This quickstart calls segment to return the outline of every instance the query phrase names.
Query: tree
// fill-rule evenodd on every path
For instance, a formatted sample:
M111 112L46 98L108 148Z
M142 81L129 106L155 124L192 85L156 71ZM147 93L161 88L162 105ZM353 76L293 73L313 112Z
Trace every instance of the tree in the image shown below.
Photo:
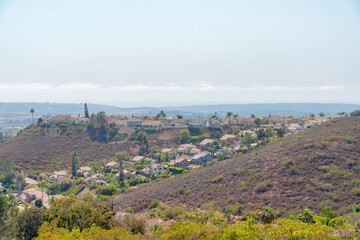
M260 220L265 224L270 224L274 219L275 221L275 212L272 208L268 207L264 207L260 213L259 216Z
M43 223L44 222L43 218L45 214L45 210L39 208L31 207L26 209L20 213L16 220L17 224L17 234L16 234L19 239L32 239L38 236L38 230Z
M179 137L180 143L188 143L190 139L190 133L188 129L184 129L180 131L180 135Z
M286 131L282 128L278 128L276 129L275 129L277 136L281 138L282 137L284 136L285 132Z
M34 112L35 112L33 107L32 109L31 107L30 112L32 115L32 124L34 124Z
M3 134L0 130L0 143L3 139Z
M60 184L60 191L63 192L67 190L73 185L73 181L71 179L67 178L65 179L63 179Z
M231 112L227 112L226 117L227 118L229 119L229 128L231 125L231 118L233 115L233 113Z
M183 119L183 116L179 114L175 117L177 117L177 119Z
M256 126L260 126L261 121L262 120L258 117L254 119L254 122Z
M65 228L71 231L75 227L81 231L95 225L105 229L110 229L111 227L112 219L115 213L112 212L107 204L103 203L99 200L97 200L95 196L91 195L86 195L82 198L73 196L68 198L63 198L56 201L46 213L44 220L59 227Z
M346 114L345 112L338 112L337 115L342 116Z
M166 117L166 113L165 115L164 111L159 111L161 112L156 115L156 119L162 119Z
M79 169L79 161L78 154L76 150L75 150L71 153L72 163L72 176L75 177L76 177L78 169Z
M126 152L122 151L123 152L117 152L116 155L115 155L118 161L120 166L119 173L119 180L120 186L121 188L125 187L125 178L124 173L123 160L127 160L128 156Z
M84 114L86 118L89 118L89 114L88 110L87 103L85 103L84 108Z
M265 132L263 128L261 128L256 131L257 136L257 140L261 140L264 139L266 135Z
M322 113L319 113L320 118L321 117L324 117L325 115L325 114L321 112Z
M306 223L315 223L314 216L313 212L312 212L308 209L304 209L297 217L297 219Z
M251 142L252 144L253 140L250 134L248 133L246 133L243 138L242 137L241 144L242 144L248 147L249 149Z
M251 114L250 116L251 118L255 118L256 117L255 114Z
M14 162L10 159L6 159L4 164L4 168L3 166L5 173L5 184L11 185L13 176L12 171L14 166Z
M356 116L360 116L360 110L356 110L350 113L351 118L352 117Z
M24 180L24 176L22 174L18 174L16 177L16 181L18 185L20 193L22 190L22 184Z

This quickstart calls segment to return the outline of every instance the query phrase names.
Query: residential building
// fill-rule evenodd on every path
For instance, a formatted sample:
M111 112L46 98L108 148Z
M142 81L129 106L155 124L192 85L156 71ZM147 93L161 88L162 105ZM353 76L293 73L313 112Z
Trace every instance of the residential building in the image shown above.
M213 160L213 156L208 152L202 152L200 153L195 155L189 158L189 161L192 163L206 163Z

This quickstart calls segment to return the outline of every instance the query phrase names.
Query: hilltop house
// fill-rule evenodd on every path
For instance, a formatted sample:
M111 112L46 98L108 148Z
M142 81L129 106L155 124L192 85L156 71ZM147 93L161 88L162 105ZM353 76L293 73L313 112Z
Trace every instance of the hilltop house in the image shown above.
M52 181L55 181L59 183L64 179L69 177L68 176L66 172L64 171L55 171L52 175L51 174L49 178L51 182Z
M178 128L184 128L186 127L185 123L185 119L175 119L169 124L171 127Z
M143 173L148 176L151 176L153 174L157 174L157 175L162 173L165 169L165 165L161 163L159 164L154 164L152 165L148 168L143 169Z
M133 128L138 127L142 125L143 119L141 118L130 118L132 119L128 119L126 123L126 126L129 128Z
M178 149L177 150L177 151L182 153L185 154L190 154L192 149L195 148L196 148L196 146L191 144L183 144L181 145L180 145Z
M138 161L144 160L146 158L143 156L138 156L140 155L136 156L132 159L133 162Z
M89 173L88 172L92 169L90 167L86 166L84 167L80 167L78 171L78 174L79 172L82 176L87 177L87 176Z
M141 125L144 127L148 127L157 128L162 127L162 125L163 125L161 121L148 120L144 120L146 121L143 121Z
M205 148L212 147L213 145L214 139L205 139L201 142L200 142L199 146Z
M207 127L220 127L221 125L220 121L216 119L213 119L207 122Z
M220 138L220 142L225 143L234 143L239 140L239 137L235 135L230 134L226 134L224 135Z
M98 181L105 181L105 179L104 175L100 174L95 174L89 177L84 180L85 183L90 184L94 183Z
M189 125L191 126L202 127L207 127L207 119L203 117L196 119L192 119L189 121Z
M200 153L195 155L189 158L189 161L192 163L206 163L213 160L213 159L212 155L208 152L202 152Z
M120 164L116 162L113 161L111 162L107 164L106 163L105 169L106 171L110 171L114 169L117 170L119 170L120 166Z
M28 177L26 177L25 180L26 184L31 184L38 185L38 182L35 180Z
M175 167L179 168L188 169L189 167L189 161L187 159L181 158L177 158L179 159L171 160L168 165L170 167Z

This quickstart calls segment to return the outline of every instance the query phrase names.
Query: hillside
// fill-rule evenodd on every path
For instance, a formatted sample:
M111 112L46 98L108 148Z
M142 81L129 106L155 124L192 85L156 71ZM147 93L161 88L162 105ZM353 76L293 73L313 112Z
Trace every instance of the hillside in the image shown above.
M118 210L131 206L139 205L138 199L143 199L142 202L146 202L156 198L164 202L170 201L170 205L182 204L190 208L197 208L202 204L218 200L222 206L236 202L243 204L245 211L257 209L264 205L268 205L284 213L290 209L302 209L306 207L318 211L325 206L332 206L335 210L343 211L349 206L360 200L360 117L348 118L334 119L328 123L278 141L253 152L204 168L189 173L166 181L153 183L122 194L114 200L114 208Z
M28 172L39 171L45 171L50 172L54 170L66 169L70 168L71 162L70 153L75 150L78 152L80 159L80 165L83 166L92 162L103 162L108 161L115 156L115 153L119 151L126 151L130 153L135 150L139 150L139 145L135 142L126 139L122 141L111 142L103 143L91 140L86 130L85 126L68 125L65 129L61 129L56 126L44 127L33 126L25 129L16 136L4 142L0 143L0 171L3 170L3 164L6 159L10 159L14 160L15 166L15 170L20 170ZM171 146L175 144L179 129L173 129L154 133L149 135L149 139L150 147L167 146ZM119 133L131 135L130 134L136 131L133 129L128 129L122 128Z

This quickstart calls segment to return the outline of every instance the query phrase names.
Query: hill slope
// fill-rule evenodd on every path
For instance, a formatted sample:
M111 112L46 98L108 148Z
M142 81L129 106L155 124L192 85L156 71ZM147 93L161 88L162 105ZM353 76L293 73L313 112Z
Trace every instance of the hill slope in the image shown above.
M128 140L103 143L91 140L85 126L78 126L69 124L64 130L54 125L49 127L40 127L32 126L22 131L16 136L4 142L0 143L0 171L3 170L3 164L6 159L13 159L16 165L16 170L22 170L27 172L36 171L43 171L52 172L50 171L70 168L71 164L71 160L70 153L75 150L79 153L80 165L83 166L92 162L101 162L108 161L115 156L115 153L119 151L126 151L130 153L135 150L139 150L139 143ZM176 140L179 130L177 129L168 129L149 134L149 143L150 147L169 146L175 146ZM119 133L126 133L129 135L136 131L133 129L121 128Z
M259 150L216 164L164 182L159 182L143 186L133 191L122 194L115 199L114 204L116 210L137 205L137 199L141 198L146 201L156 198L165 202L170 200L173 205L181 203L190 208L195 208L202 204L212 201L219 201L221 205L233 203L237 201L242 203L247 210L257 209L263 205L267 205L284 212L292 209L309 207L314 210L318 210L325 206L330 206L338 210L352 204L360 199L360 117L336 119L328 123L268 145Z

